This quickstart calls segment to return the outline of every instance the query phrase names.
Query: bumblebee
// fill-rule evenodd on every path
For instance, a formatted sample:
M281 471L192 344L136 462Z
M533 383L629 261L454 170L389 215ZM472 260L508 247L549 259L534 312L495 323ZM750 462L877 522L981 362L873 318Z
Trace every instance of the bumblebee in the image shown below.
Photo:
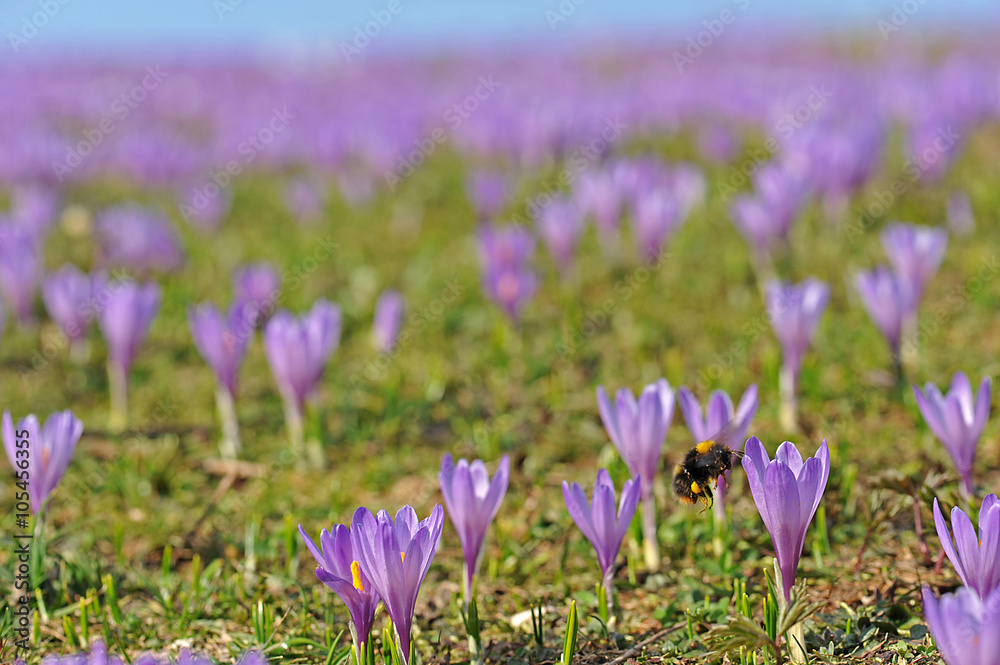
M743 454L730 448L728 428L724 428L714 439L700 442L686 453L681 463L676 466L673 481L673 489L675 494L682 503L693 505L700 500L704 505L704 510L712 506L714 501L713 488L716 488L720 477L727 471L732 469L734 456L740 456Z

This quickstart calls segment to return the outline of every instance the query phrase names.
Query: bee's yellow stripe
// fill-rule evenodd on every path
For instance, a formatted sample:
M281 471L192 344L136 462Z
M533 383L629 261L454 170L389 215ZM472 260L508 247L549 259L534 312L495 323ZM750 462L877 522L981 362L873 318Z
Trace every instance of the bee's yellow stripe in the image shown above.
M706 440L699 443L695 446L696 451L700 454L704 454L708 452L715 444L715 442L710 440Z

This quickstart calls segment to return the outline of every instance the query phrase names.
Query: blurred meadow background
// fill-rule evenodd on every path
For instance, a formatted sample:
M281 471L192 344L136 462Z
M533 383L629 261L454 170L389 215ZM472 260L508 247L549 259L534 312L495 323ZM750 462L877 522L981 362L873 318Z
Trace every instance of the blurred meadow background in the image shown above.
M509 488L486 539L475 587L486 663L555 663L562 657L571 601L580 613L576 663L772 662L768 645L718 630L740 614L766 625L773 546L737 457L722 511L675 502L670 475L698 437L676 407L653 481L659 566L647 565L639 512L625 534L614 575L616 620L602 616L593 549L571 520L560 492L563 480L585 486L605 467L618 489L633 475L606 432L595 391L639 390L661 378L704 401L718 388L737 398L756 383L759 406L746 432L772 451L788 439L808 458L827 440L830 475L797 568L811 609L802 634L811 663L936 663L941 656L927 628L921 586L950 593L966 582L950 565L934 526L933 500L971 514L1000 486L1000 427L989 421L971 441L976 462L964 470L926 417L910 384L947 386L963 371L975 386L1000 371L1000 51L993 3L732 1L700 3L373 1L268 3L186 0L169 3L39 0L0 7L0 293L3 297L0 405L15 421L70 409L84 429L44 510L19 527L15 476L4 467L0 510L0 661L107 650L130 663L147 653L176 661L184 649L228 663L252 648L276 663L353 663L346 605L315 577L316 564L301 536L350 522L357 506L394 513L407 503L423 518L443 499L438 476L443 456L484 460L490 473L509 455ZM463 552L449 518L415 607L414 657L425 663L472 662L461 611ZM785 381L791 350L779 341L783 308L769 303L769 284L823 281L829 291L789 395ZM867 293L856 277L892 259L885 231L900 223L937 228L938 261L908 296L900 269ZM319 299L336 306L335 340L321 354L292 343L272 359L258 329L310 311ZM193 307L212 302L233 326L216 353L246 352L230 390L193 339ZM28 649L18 649L17 537L34 531ZM121 290L148 284L160 291L146 335L133 302L109 306ZM72 277L52 280L68 264L77 268L84 293L70 296ZM375 314L387 290L402 308ZM238 450L226 426L238 424Z

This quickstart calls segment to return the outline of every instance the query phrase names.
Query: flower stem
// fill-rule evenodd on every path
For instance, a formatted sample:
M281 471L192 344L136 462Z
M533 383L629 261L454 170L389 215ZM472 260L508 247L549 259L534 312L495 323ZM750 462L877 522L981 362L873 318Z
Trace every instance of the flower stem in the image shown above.
M657 538L656 505L654 492L650 491L642 501L643 506L642 521L643 543L643 549L645 565L649 572L658 572L661 562Z
M124 430L128 421L128 403L127 370L121 365L109 360L108 368L110 403L109 428L114 432L120 432Z
M285 399L284 402L286 425L288 432L290 447L295 457L301 459L304 449L304 439L303 416L301 406L296 403L293 399Z
M218 384L216 392L216 401L220 419L222 436L220 443L220 453L223 458L233 459L237 458L241 450L238 424L233 396L225 386Z
M797 399L796 395L797 385L797 372L791 367L783 362L779 375L780 408L779 415L780 424L787 433L798 433L797 414Z

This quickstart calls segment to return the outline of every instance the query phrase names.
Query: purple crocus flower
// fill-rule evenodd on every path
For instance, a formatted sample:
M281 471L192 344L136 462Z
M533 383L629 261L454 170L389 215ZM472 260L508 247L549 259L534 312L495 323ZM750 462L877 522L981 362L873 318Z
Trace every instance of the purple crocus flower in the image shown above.
M895 223L886 228L881 235L882 244L897 275L907 281L915 299L919 300L929 281L937 270L943 258L948 242L948 232L943 229L900 223Z
M82 340L93 320L92 311L95 293L94 289L95 283L103 283L100 278L93 278L72 265L67 264L44 279L42 290L43 301L51 318L63 331L72 344Z
M104 264L133 269L141 273L153 271L172 272L184 264L184 256L177 238L167 218L162 214L134 205L125 205L108 209L97 217L97 232Z
M965 587L960 588L953 594L947 594L938 599L928 586L923 586L924 614L936 646L947 665L995 665L1000 662L1000 590L994 592L983 600L973 591Z
M503 210L508 194L508 184L505 176L501 173L490 171L476 171L469 177L466 188L468 195L480 218L491 218L497 215Z
M563 199L556 199L542 210L538 223L541 236L546 244L553 259L561 272L566 273L572 265L574 254L584 228L584 221L582 213L571 200Z
M415 510L409 506L401 507L394 519L383 509L375 517L367 508L361 507L355 513L352 521L351 536L354 553L376 592L381 597L396 631L403 662L409 664L411 651L411 631L417 596L438 548L443 529L444 509L436 503L429 517L419 522Z
M602 573L602 583L609 611L613 605L613 581L615 564L622 542L637 508L640 497L641 478L629 479L624 483L616 515L616 490L607 469L600 469L596 475L592 498L589 503L582 487L576 481L571 486L564 480L562 486L565 504L574 522L594 547Z
M613 405L603 386L597 387L597 397L600 416L607 432L633 477L641 477L642 500L651 500L657 470L659 466L666 435L673 416L675 393L666 379L660 380L645 387L637 400L629 389L623 387L617 391Z
M16 427L9 411L5 411L2 420L2 438L7 455L19 478L27 470L28 492L32 512L37 515L67 470L77 443L82 435L83 423L69 410L51 413L41 428L34 413L18 421ZM22 469L17 463L27 457L27 469ZM25 441L27 445L19 445Z
M373 334L375 346L382 352L390 353L395 349L404 314L404 303L402 295L394 290L386 290L380 296L376 304L373 323Z
M990 494L984 500L980 508L978 537L967 514L956 506L951 510L951 526L954 533L954 542L936 497L933 504L936 529L944 550L965 586L985 599L992 593L1000 589L1000 501L995 494Z
M498 229L486 225L479 234L479 247L482 266L484 288L490 298L502 308L514 322L518 321L521 310L534 293L536 286L536 278L528 263L534 251L534 240L526 230L516 227Z
M659 189L639 193L635 201L633 211L633 228L638 252L642 260L655 260L660 254L667 239L682 221L680 208L676 199L671 195Z
M227 390L231 395L235 395L237 374L246 352L249 340L246 335L241 334L239 329L242 322L242 315L237 306L231 308L229 314L225 317L212 303L204 303L188 309L188 321L192 336L199 352L213 371L219 384Z
M247 321L244 307L235 303L225 317L213 304L203 303L188 310L189 326L197 348L215 375L217 383L216 398L223 434L221 449L224 457L236 457L241 447L234 402L236 391L237 372L243 361L254 328Z
M311 311L297 319L285 310L278 311L266 325L263 332L265 354L285 404L285 415L291 444L296 453L301 453L304 445L303 430L303 410L306 399L314 392L323 374L326 362L339 344L341 329L341 310L335 305L321 299L316 301ZM322 458L319 450L313 450L313 462L320 463Z
M773 461L769 457L763 445L757 437L751 437L745 445L742 464L747 474L752 495L764 523L771 537L782 579L785 602L790 601L790 595L808 527L822 499L830 472L830 457L826 441L818 449L816 456L803 460L795 445L787 441L780 445Z
M369 577L359 562L360 555L353 546L350 531L347 526L336 524L331 531L323 529L320 535L320 548L311 539L300 524L299 531L309 550L319 565L315 571L317 578L335 592L347 606L351 619L350 628L358 654L363 654L370 643L372 627L380 597L372 585Z
M739 195L734 199L731 209L731 216L737 227L758 253L767 254L780 242L786 242L788 234L803 203L805 191L804 182L782 164L772 163L761 167L754 177L755 195Z
M482 460L475 460L471 464L465 459L460 459L456 467L451 454L445 454L438 477L447 511L459 537L465 559L465 575L463 579L463 598L468 609L474 578L479 568L486 531L496 515L507 490L510 471L510 461L507 455L502 458L492 482Z
M782 347L782 365L779 377L782 406L781 417L783 427L788 430L795 430L797 408L796 403L797 385L803 357L813 340L819 320L826 308L829 298L829 286L814 278L808 278L797 284L773 281L768 284L766 290L766 309L772 328Z
M59 656L49 655L42 659L42 665L124 665L124 661L117 657L109 654L106 646L102 640L95 640L90 648L90 652L76 655L64 656Z
M30 232L20 227L4 223L0 228L0 291L22 325L31 325L35 321L32 309L42 275L42 264L38 246Z
M690 390L683 386L678 390L677 400L687 427L695 443L713 439L728 423L733 423L732 440L742 440L758 408L758 390L756 384L751 384L740 398L739 405L734 409L733 401L725 391L716 390L711 393L704 414L700 403Z
M207 657L199 656L193 653L188 649L183 649L178 656L175 662L166 656L161 657L151 654L146 654L139 657L134 663L134 665L215 665L214 661ZM249 653L239 661L239 665L249 665L250 662L260 662L248 660Z
M149 328L159 309L161 298L161 292L159 286L153 283L142 284L125 282L110 290L106 305L98 312L98 323L107 343L110 362L128 373Z
M738 407L734 409L732 400L726 391L716 390L711 393L704 414L700 403L690 390L683 386L678 390L677 400L687 427L695 443L713 439L723 428L732 423L732 432L731 441L743 441L747 430L758 408L758 390L756 384L751 384L740 398ZM720 519L725 519L725 498L730 472L726 471L724 482L718 484L713 508Z
M11 194L11 217L20 225L29 231L33 238L38 242L42 241L55 222L58 214L60 205L58 193L54 189L35 185L29 185L14 188Z
M127 378L132 363L160 307L161 295L159 287L153 283L141 284L127 282L107 291L106 305L98 311L98 322L108 349L108 366L111 395L111 425L116 428L123 427L127 421ZM103 285L95 290L105 290Z
M315 389L322 376L326 361L339 345L341 326L341 310L335 305L321 299L316 301L310 312L297 319L285 310L280 311L268 322L263 334L266 356L283 397L301 408L307 398Z
M963 491L970 497L973 490L972 474L978 441L989 418L991 399L991 379L986 377L981 380L978 397L974 394L970 380L964 372L958 372L953 377L949 391L944 396L935 384L928 382L922 390L914 384L913 389L920 412L928 426L950 454L963 481Z
M233 278L235 297L235 302L243 306L246 314L253 325L260 325L273 313L281 282L277 271L269 264L261 262L245 265L235 272Z
M910 282L884 266L880 266L868 272L859 272L855 278L855 285L867 312L887 341L897 363L899 358L902 332L905 322L915 315L916 300Z
M605 169L597 169L582 173L573 192L574 198L582 211L594 219L597 227L602 236L608 237L614 234L618 229L621 217L622 201L621 194L610 172Z

